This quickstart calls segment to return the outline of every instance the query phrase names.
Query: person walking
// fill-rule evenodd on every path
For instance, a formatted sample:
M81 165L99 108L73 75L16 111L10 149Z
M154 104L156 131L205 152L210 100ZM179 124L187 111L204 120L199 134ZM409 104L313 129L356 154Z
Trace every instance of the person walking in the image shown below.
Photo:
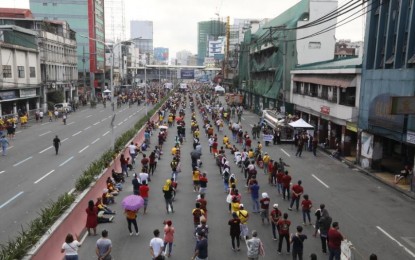
M125 210L124 214L125 214L128 225L128 229L130 233L130 236L134 235L133 234L131 226L131 224L133 225L135 229L136 235L137 236L139 235L137 222L136 217L137 219L137 211L129 210Z
M166 222L165 220L164 235L164 249L167 256L168 257L170 257L172 252L174 237L175 228L172 226L172 222L171 220L167 220ZM167 250L167 244L168 246L168 253Z
M290 176L288 171L285 171L285 173L283 177L282 177L283 195L283 196L284 201L287 197L287 200L290 200L290 190L291 176Z
M140 185L139 189L139 193L142 198L143 198L144 202L144 209L143 214L146 214L147 206L148 206L149 194L149 187L147 183L148 182L144 180L143 182L142 180L142 185Z
M150 253L153 260L160 260L164 259L163 253L164 249L164 241L160 238L159 237L160 231L157 229L153 230L154 238L153 237L150 241L149 247L150 245Z
M322 251L323 253L327 253L328 232L330 228L331 222L332 224L332 219L329 214L324 204L321 204L320 207L320 217L318 222L318 226L320 231L320 235L322 247Z
M205 236L205 234L204 232L200 232L197 234L198 240L197 240L194 254L191 259L194 260L207 260L208 258L208 242Z
M274 204L273 206L273 210L271 212L269 217L271 221L272 229L273 241L277 240L276 232L278 229L278 222L280 219L282 214L280 210L278 208L278 204Z
M68 233L63 244L61 249L61 253L65 253L65 260L77 260L79 259L78 254L78 250L80 246L81 248L81 244L77 235L75 234L76 239L74 239L73 235L69 233Z
M268 217L269 213L269 206L270 202L269 195L265 192L260 195L262 195L262 199L260 201L260 209L261 207L260 216L261 216L262 224L265 224L265 221L266 219L269 225L270 221Z
M258 213L260 212L259 205L259 192L260 186L259 186L257 181L253 179L252 184L249 185L249 189L251 194L252 204L253 202L253 208L252 212L254 213Z
M291 253L290 252L290 245L289 236L290 232L289 229L292 221L288 220L288 214L286 213L283 214L283 219L281 219L278 221L279 241L278 250L278 254L281 254L282 245L283 243L283 239L287 240L286 241L287 247L287 254Z
M311 219L310 214L312 206L312 203L310 199L309 201L309 196L306 194L304 194L303 197L304 198L302 202L301 202L303 218L303 225L307 225L307 217L308 219L309 225L311 225Z
M98 209L95 205L93 200L91 200L88 202L88 206L85 211L87 215L86 226L88 234L89 235L91 235L91 229L92 229L94 233L93 234L95 237L96 233L96 228L98 224Z
M120 158L120 162L122 173L123 175L125 172L126 177L130 176L128 174L128 164L129 158L125 158L124 154L121 154Z
M303 187L301 186L302 182L300 179L297 183L298 184L293 185L291 189L292 194L291 198L291 202L289 207L288 210L292 211L292 207L293 207L295 201L296 207L297 212L299 209L300 199L304 191Z
M131 159L131 164L134 165L135 163L135 158L137 155L137 149L138 151L137 145L136 147L132 141L128 147L129 151L129 152Z
M108 240L108 232L107 230L103 230L101 234L101 238L98 239L96 243L96 255L98 256L98 260L111 260L112 258L111 254L112 248L112 242L109 238Z
M307 239L307 236L303 234L302 235L303 227L301 226L297 226L297 229L296 227L297 232L291 236L292 252L293 260L303 260L303 250L304 246L303 244L305 239Z
M9 144L9 143L5 136L3 135L2 137L1 135L0 142L2 149L2 155L5 156L6 156L7 152L7 148Z
M201 204L198 202L196 202L195 207L192 211L194 225L195 229L201 222L201 217L205 215L205 213L201 208Z
M58 139L58 135L57 134L53 140L53 145L55 149L56 155L58 155L59 147L61 146L61 142L59 138Z
M252 238L247 240L246 242L247 248L247 254L248 260L258 260L259 258L259 256L265 256L265 253L262 241L258 238L258 235L256 230L253 230L252 233Z
M141 184L138 177L136 173L134 173L133 176L132 182L133 190L133 194L136 195L140 195L140 188ZM122 176L122 173L121 174Z
M169 179L167 179L164 186L163 187L163 191L165 200L166 210L168 215L169 213L169 206L170 206L172 214L173 212L174 214L174 210L172 202L173 200L173 194L174 190L172 186L171 185L171 180Z
M229 227L230 225L230 234L232 246L232 250L235 251L240 251L240 238L241 230L240 226L241 222L239 218L238 219L238 215L235 211L233 214L232 212L232 220L231 218L228 222ZM237 247L235 249L235 239L236 241L236 245Z
M329 229L327 239L328 239L329 259L330 260L340 260L341 258L341 242L345 239L339 230L339 223L337 222L333 222L332 226L333 227Z
M239 205L239 210L237 213L239 218L241 222L241 237L242 237L246 240L249 232L247 223L249 219L249 215L248 211L244 209L244 205L242 204Z

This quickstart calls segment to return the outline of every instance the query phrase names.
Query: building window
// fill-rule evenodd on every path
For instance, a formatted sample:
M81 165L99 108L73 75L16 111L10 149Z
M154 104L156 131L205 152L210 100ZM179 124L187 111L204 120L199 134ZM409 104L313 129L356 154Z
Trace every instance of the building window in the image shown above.
M36 76L36 72L35 67L30 67L30 78L35 78Z
M18 77L21 78L25 78L24 66L17 66L18 72Z
M44 1L43 6L47 6L49 4L45 2Z
M3 78L12 78L12 70L11 65L5 65L1 66L3 67Z

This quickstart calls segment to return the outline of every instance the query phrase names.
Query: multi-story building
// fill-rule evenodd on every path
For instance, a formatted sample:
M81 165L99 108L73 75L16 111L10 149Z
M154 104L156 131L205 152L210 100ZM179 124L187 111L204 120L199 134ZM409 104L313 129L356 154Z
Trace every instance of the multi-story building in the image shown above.
M292 112L293 105L289 104L290 84L290 71L297 65L305 64L334 59L335 30L317 35L313 35L327 27L336 25L336 19L328 20L323 23L318 23L300 30L295 30L295 28L306 25L318 19L337 8L337 0L322 1L316 0L302 0L278 16L261 25L255 33L249 29L245 33L244 40L241 44L239 63L239 90L245 97L246 104L257 112L265 108L276 108Z
M40 64L41 68L40 73L42 82L41 109L46 110L48 101L55 102L64 102L76 101L77 97L77 83L78 77L76 47L77 48L75 35L77 34L69 27L68 22L62 21L39 20L28 17L24 18L11 18L13 13L6 13L6 10L0 8L0 25L14 25L37 32L37 43L40 53ZM53 100L54 92L60 92L64 100ZM22 13L26 9L21 9Z
M349 57L362 56L363 42L359 41L360 42L352 42L349 40L339 40L335 45L335 58L344 58Z
M1 36L0 47L0 70L0 116L13 115L33 111L40 108L41 96L41 82L39 56L38 44L36 39L37 35L36 32L13 25L0 25L0 32Z
M104 0L105 30L105 42L117 42L121 41L126 40L126 36L125 13L125 4L124 0Z
M209 41L217 40L221 36L225 36L226 27L225 22L218 20L212 20L210 21L206 21L198 22L198 37L197 41L198 51L198 64L199 66L203 65L205 57L208 57L208 52L209 44L208 46Z
M189 65L189 57L193 55L192 54L190 51L186 50L181 50L183 51L176 52L176 57L178 66L179 65Z
M143 63L142 65L147 64L152 64L153 58L153 21L148 21L132 20L130 23L131 38L134 42L137 47L139 48L140 54L143 54L143 58L141 59Z
M415 72L415 10L414 1L387 1L371 0L367 3L371 6L367 15L362 76L362 88L360 98L360 104L366 104L360 106L358 124L361 141L361 154L359 162L365 167L390 169L395 172L403 168L405 164L414 165L415 141L415 118L414 114ZM393 108L391 98L395 96L412 97L411 101L398 104L402 111L398 114L392 114L391 108Z
M76 32L77 50L77 54L78 60L77 65L81 81L80 84L86 81L87 85L94 86L91 90L93 94L95 90L99 91L104 84L105 52L104 4L104 0L85 0L63 1L48 1L30 0L30 7L35 17L39 19L50 20L60 20L67 21L72 29ZM84 80L84 73L86 77Z

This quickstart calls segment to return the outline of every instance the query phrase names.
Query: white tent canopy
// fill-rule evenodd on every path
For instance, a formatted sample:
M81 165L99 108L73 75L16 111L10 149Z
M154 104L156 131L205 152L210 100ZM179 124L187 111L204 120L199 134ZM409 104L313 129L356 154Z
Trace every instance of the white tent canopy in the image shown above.
M225 90L222 86L218 85L215 87L215 91L218 92L225 92Z
M289 125L295 129L301 128L302 129L314 129L314 127L302 119L299 119L299 120L289 123Z

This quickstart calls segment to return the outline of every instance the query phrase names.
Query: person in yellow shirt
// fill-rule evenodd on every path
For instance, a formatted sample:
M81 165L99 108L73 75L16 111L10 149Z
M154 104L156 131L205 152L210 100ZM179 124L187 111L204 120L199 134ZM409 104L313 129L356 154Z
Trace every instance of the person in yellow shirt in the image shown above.
M252 149L249 149L248 154L248 158L250 159L254 158L254 153Z
M200 131L197 129L196 129L193 134L195 138L199 138L200 136Z
M268 166L270 161L270 157L266 151L262 159L263 160L264 170L264 174L267 174L268 172Z
M249 232L247 223L249 218L249 214L247 210L244 209L244 205L242 204L239 205L239 210L237 213L239 220L240 218L241 224L241 236L246 239L248 235L248 231Z
M175 156L177 151L177 147L175 145L171 150L172 157L173 156Z
M226 145L229 141L229 136L228 138L226 134L223 138L223 144L225 144Z
M233 198L232 196L231 209L231 213L234 213L235 211L237 214L240 208L240 203L237 197L235 195Z
M194 192L199 192L200 187L199 184L200 172L197 166L193 168L192 178L194 187Z

